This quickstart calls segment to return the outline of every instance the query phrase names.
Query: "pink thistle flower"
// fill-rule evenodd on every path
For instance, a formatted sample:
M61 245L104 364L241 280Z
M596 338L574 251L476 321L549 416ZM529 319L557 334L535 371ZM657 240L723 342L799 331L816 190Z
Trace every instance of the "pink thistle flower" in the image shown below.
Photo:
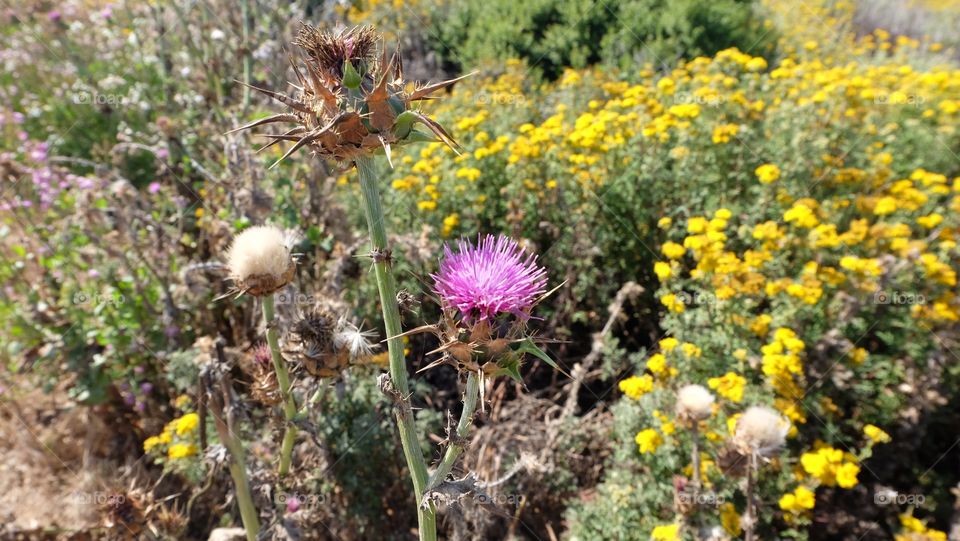
M456 253L447 244L444 248L444 256L437 274L431 275L435 282L434 290L441 298L445 305L457 308L466 319L486 320L495 318L498 314L509 313L525 319L536 298L544 293L547 278L545 270L536 263L536 255L525 253L514 240L502 235L496 237L488 235L479 239L476 246L465 240L458 241Z

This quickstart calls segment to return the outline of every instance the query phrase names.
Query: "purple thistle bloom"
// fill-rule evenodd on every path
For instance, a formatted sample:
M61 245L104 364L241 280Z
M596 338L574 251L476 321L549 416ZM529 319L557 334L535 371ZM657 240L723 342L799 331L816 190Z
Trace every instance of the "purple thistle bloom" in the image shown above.
M431 275L435 282L434 290L442 299L445 305L455 307L468 319L476 318L480 320L492 319L501 313L510 313L520 317L527 317L527 312L538 296L543 294L547 280L545 270L536 264L536 255L525 253L514 240L502 235L496 237L489 235L478 239L477 247L465 240L459 240L455 254L447 244L438 274Z

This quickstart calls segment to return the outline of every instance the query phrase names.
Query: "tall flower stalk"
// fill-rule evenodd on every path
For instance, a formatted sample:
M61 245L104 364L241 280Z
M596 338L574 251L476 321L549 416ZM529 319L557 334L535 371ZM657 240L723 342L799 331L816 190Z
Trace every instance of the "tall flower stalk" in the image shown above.
M410 391L402 340L399 336L402 332L399 308L396 297L396 285L391 266L390 254L376 172L372 157L362 156L355 161L360 179L365 211L372 247L374 266L388 343L389 371L394 394L397 404L395 415L405 458L412 477L415 497L418 504L423 497L428 479L428 473L416 430L409 400ZM436 515L432 506L418 506L418 520L421 541L432 541L436 539Z
M278 163L304 147L325 159L356 166L371 243L371 253L388 343L389 379L381 379L381 389L393 399L400 438L416 497L420 540L436 540L436 509L430 492L444 482L464 448L475 411L483 399L484 378L506 374L519 380L519 366L524 353L531 353L557 367L523 332L529 311L546 285L545 272L509 238L485 238L475 249L467 243L461 244L459 257L447 249L435 290L444 301L444 322L410 332L434 331L442 341L440 362L456 363L466 377L463 412L455 429L450 429L443 458L435 471L430 475L415 427L406 362L401 341L402 331L391 253L374 154L382 151L390 163L393 147L419 141L439 141L456 150L457 144L441 125L418 111L413 105L454 83L457 79L417 87L408 93L399 56L374 58L382 49L380 36L370 28L360 27L337 33L326 33L304 24L295 42L305 52L305 72L293 63L297 92L287 95L255 87L291 110L244 125L237 130L276 123L293 124L287 131L265 135L272 139L267 146L286 141L293 143ZM463 330L470 339L461 341Z
M295 265L290 252L289 240L280 229L269 226L258 226L247 229L235 239L228 253L228 264L237 292L249 294L261 298L263 318L266 327L267 341L283 405L285 425L278 472L281 477L288 474L292 459L292 451L296 436L295 418L297 410L295 400L292 394L289 374L281 354L276 326L273 294L292 280L295 270Z
M292 460L292 450L296 439L297 429L294 422L297 411L295 400L291 392L291 386L289 374L284 361L281 355L275 318L274 301L273 295L269 295L262 298L262 312L266 330L267 340L283 404L284 418L286 422L282 441L278 474L282 477L288 474Z

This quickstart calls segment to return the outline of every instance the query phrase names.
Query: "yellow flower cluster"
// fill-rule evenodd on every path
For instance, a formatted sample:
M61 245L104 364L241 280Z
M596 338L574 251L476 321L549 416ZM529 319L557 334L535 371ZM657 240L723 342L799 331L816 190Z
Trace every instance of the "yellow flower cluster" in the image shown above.
M742 401L746 384L746 379L742 376L734 372L728 372L725 375L708 379L708 386L712 389L716 390L719 395L733 402L738 403Z
M777 396L774 403L776 408L792 421L791 434L796 431L796 425L806 423L806 416L800 406L800 401L804 395L802 354L805 348L805 344L792 329L783 327L775 330L773 334L772 341L762 347L762 370L767 379Z
M645 429L636 434L635 440L639 447L639 451L641 454L654 453L663 443L663 439L655 429Z
M181 459L198 454L198 447L193 443L199 424L199 415L193 411L175 419L165 425L164 429L159 435L148 437L143 443L144 451L149 454L164 449L169 459ZM178 399L178 403L186 404L189 402Z
M805 453L801 457L801 465L805 473L815 479L821 484L828 486L837 486L847 489L853 488L858 482L857 476L860 471L857 457L849 453L824 445L814 451Z
M786 494L781 497L779 501L779 507L783 510L795 514L801 514L814 508L815 504L815 493L801 484L791 493Z
M872 424L867 424L864 428L864 433L872 443L887 443L891 441L890 435L878 427Z
M651 539L654 541L677 541L680 539L679 535L680 525L675 523L673 524L656 526L651 533Z
M902 514L899 518L904 532L896 535L894 541L947 541L948 538L945 532L929 528L923 522L909 514Z
M639 376L632 376L620 381L618 385L619 389L627 396L635 400L640 399L643 395L652 391L654 387L654 383L653 378L649 375L643 375Z

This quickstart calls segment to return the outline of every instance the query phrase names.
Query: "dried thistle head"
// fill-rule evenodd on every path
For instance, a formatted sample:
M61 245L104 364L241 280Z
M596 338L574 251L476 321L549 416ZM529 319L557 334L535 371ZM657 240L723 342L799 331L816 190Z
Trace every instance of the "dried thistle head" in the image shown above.
M317 377L327 378L337 376L352 363L362 361L372 355L374 347L370 340L376 335L371 331L364 331L342 316L338 317L329 312L321 310L309 310L293 326L287 341L291 347L291 351L309 373Z
M770 408L764 407L752 406L745 411L738 420L734 431L733 442L740 453L747 456L755 454L766 459L778 455L785 444L786 436L791 426L789 421L778 412Z
M355 67L365 67L372 59L380 39L378 35L371 27L361 26L346 30L338 34L323 32L314 27L304 24L301 28L294 43L303 49L309 60L313 62L320 74L325 76L327 84L334 85L343 78L345 63L349 61Z
M304 354L313 357L317 357L330 350L332 346L337 325L337 318L329 312L321 310L309 310L293 325L292 332L299 342Z
M143 530L144 522L144 511L138 495L130 491L117 491L110 494L102 504L100 508L103 525L110 531L132 538Z
M282 396L276 374L272 364L272 354L267 344L260 344L253 349L252 380L249 390L253 399L266 406L272 406L282 402Z
M382 37L370 27L358 27L336 33L324 32L305 23L294 43L304 51L306 75L291 58L297 84L292 84L296 90L292 96L256 87L251 87L290 107L290 111L265 118L233 130L237 131L273 123L286 123L294 125L285 132L264 135L274 139L262 149L282 141L295 143L272 167L301 148L308 147L320 157L342 163L352 163L357 157L371 154L382 149L390 160L392 146L417 141L441 141L457 151L458 145L441 125L412 107L417 102L433 98L434 93L451 85L462 78L421 86L408 94L402 72L402 64L398 53L389 59L382 49ZM429 132L418 131L417 124L425 126Z
M714 401L714 397L711 392L701 385L692 384L681 387L677 392L676 409L677 415L680 420L689 425L701 421L710 417Z

